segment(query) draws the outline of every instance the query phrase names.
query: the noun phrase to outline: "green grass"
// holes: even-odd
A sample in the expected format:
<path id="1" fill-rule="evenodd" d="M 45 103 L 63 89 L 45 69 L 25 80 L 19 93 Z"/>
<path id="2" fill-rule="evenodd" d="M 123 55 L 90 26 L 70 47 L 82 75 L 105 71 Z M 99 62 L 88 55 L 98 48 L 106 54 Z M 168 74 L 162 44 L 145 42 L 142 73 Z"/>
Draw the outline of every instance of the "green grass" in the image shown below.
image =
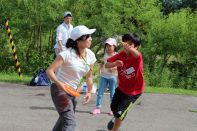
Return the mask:
<path id="1" fill-rule="evenodd" d="M 165 88 L 151 87 L 146 87 L 145 89 L 145 93 L 154 93 L 169 94 L 184 95 L 189 95 L 196 96 L 197 98 L 197 90 L 189 90 L 183 89 L 169 88 Z"/>
<path id="2" fill-rule="evenodd" d="M 146 87 L 145 89 L 145 93 L 154 93 L 169 94 L 184 95 L 189 95 L 196 96 L 197 98 L 197 90 L 192 90 L 180 89 L 170 88 L 166 88 L 150 87 Z M 16 73 L 0 73 L 0 82 L 16 83 L 19 84 L 29 84 L 29 83 L 31 80 L 33 76 L 31 76 L 23 75 L 21 79 Z"/>
<path id="3" fill-rule="evenodd" d="M 189 112 L 193 112 L 197 113 L 197 109 L 195 110 L 191 110 L 190 108 Z"/>
<path id="4" fill-rule="evenodd" d="M 29 84 L 32 78 L 32 76 L 22 75 L 22 78 L 19 77 L 17 73 L 0 73 L 0 82 L 14 83 L 19 84 Z"/>

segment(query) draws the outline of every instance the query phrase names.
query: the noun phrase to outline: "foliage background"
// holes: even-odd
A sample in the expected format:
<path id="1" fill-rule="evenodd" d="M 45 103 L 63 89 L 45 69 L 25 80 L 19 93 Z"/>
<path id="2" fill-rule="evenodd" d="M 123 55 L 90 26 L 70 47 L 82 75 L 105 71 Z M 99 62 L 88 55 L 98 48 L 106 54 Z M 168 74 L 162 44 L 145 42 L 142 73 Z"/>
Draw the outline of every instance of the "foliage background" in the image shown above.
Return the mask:
<path id="1" fill-rule="evenodd" d="M 64 11 L 68 10 L 73 13 L 73 24 L 74 26 L 83 24 L 91 28 L 96 28 L 97 30 L 93 37 L 92 49 L 95 53 L 98 60 L 103 54 L 103 47 L 101 43 L 108 37 L 114 37 L 119 40 L 121 35 L 128 32 L 135 32 L 141 36 L 142 44 L 140 51 L 143 53 L 146 85 L 150 86 L 180 88 L 191 89 L 197 90 L 197 10 L 197 0 L 150 0 L 146 1 L 142 0 L 104 0 L 100 1 L 86 0 L 21 0 L 1 0 L 0 3 L 0 55 L 0 71 L 7 73 L 15 71 L 14 63 L 5 27 L 3 26 L 5 18 L 9 18 L 9 25 L 11 29 L 17 49 L 17 54 L 20 61 L 22 73 L 32 76 L 39 68 L 47 68 L 54 59 L 54 51 L 53 47 L 55 43 L 55 31 L 57 26 L 62 23 Z M 98 81 L 98 68 L 95 68 L 94 74 L 97 81 Z M 118 46 L 118 50 L 121 50 L 121 46 Z"/>

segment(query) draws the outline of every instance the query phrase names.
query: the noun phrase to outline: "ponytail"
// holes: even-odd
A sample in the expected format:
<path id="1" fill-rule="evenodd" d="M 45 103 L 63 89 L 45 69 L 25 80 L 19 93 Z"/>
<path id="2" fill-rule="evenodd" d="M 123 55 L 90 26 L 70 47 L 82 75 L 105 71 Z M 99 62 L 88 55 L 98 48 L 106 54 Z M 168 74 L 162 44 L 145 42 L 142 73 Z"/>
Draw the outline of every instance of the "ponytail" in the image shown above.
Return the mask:
<path id="1" fill-rule="evenodd" d="M 77 42 L 72 40 L 72 39 L 69 38 L 67 41 L 66 46 L 68 48 L 72 47 L 72 48 L 77 45 Z"/>
<path id="2" fill-rule="evenodd" d="M 67 48 L 71 48 L 75 50 L 78 56 L 79 55 L 80 57 L 79 49 L 78 48 L 77 41 L 73 41 L 73 40 L 69 38 L 67 41 L 66 46 Z"/>

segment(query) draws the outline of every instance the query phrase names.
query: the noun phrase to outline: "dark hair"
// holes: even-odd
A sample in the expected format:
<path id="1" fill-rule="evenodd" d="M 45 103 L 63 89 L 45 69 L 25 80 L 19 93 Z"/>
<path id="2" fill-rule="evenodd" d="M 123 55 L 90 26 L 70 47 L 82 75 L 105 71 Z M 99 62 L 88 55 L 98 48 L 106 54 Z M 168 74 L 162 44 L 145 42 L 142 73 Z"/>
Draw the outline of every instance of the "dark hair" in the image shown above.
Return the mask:
<path id="1" fill-rule="evenodd" d="M 137 34 L 133 33 L 126 33 L 128 34 L 124 34 L 122 37 L 122 41 L 125 42 L 130 41 L 134 43 L 135 47 L 138 46 L 140 46 L 141 45 L 140 40 L 140 38 Z"/>
<path id="2" fill-rule="evenodd" d="M 77 41 L 84 40 L 85 40 L 91 36 L 92 35 L 84 35 L 80 37 L 76 40 L 75 41 L 70 38 L 67 40 L 66 45 L 67 48 L 71 48 L 75 50 L 78 56 L 79 55 L 80 57 L 79 47 L 78 49 Z"/>
<path id="3" fill-rule="evenodd" d="M 66 43 L 66 47 L 69 48 L 71 48 L 75 50 L 78 56 L 79 55 L 80 57 L 80 53 L 78 48 L 77 41 L 74 41 L 70 38 L 69 38 Z"/>
<path id="4" fill-rule="evenodd" d="M 89 34 L 86 35 L 83 35 L 76 40 L 76 41 L 81 40 L 85 40 L 89 38 L 90 37 L 92 36 Z"/>

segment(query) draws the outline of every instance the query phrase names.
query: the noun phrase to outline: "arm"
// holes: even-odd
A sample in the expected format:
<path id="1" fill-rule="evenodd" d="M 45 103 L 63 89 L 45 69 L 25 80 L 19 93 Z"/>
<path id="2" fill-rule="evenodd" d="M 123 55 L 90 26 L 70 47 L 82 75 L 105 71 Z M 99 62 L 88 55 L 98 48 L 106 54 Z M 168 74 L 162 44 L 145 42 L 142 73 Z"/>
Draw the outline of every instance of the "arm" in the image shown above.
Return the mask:
<path id="1" fill-rule="evenodd" d="M 123 62 L 121 60 L 117 60 L 114 62 L 110 62 L 112 63 L 108 62 L 106 63 L 105 66 L 107 68 L 111 68 L 116 67 L 123 66 Z"/>
<path id="2" fill-rule="evenodd" d="M 51 64 L 47 70 L 47 74 L 50 79 L 56 84 L 58 88 L 63 89 L 64 85 L 64 84 L 57 79 L 55 74 L 56 70 L 60 67 L 59 66 L 63 64 L 63 60 L 61 56 L 57 56 L 53 63 Z"/>
<path id="3" fill-rule="evenodd" d="M 82 104 L 87 104 L 90 100 L 91 99 L 91 95 L 93 84 L 92 73 L 93 65 L 90 65 L 90 70 L 86 75 L 86 81 L 88 90 L 84 98 L 84 103 Z"/>
<path id="4" fill-rule="evenodd" d="M 123 63 L 120 59 L 121 53 L 124 53 L 122 52 L 119 53 L 107 59 L 107 63 L 104 65 L 106 68 L 110 68 L 119 67 L 123 66 Z"/>
<path id="5" fill-rule="evenodd" d="M 56 32 L 57 37 L 56 35 L 58 43 L 60 51 L 64 50 L 63 49 L 63 45 L 62 41 L 63 37 L 62 39 L 63 35 L 61 30 L 61 26 L 60 25 L 57 29 L 57 34 Z"/>
<path id="6" fill-rule="evenodd" d="M 130 52 L 130 54 L 134 56 L 136 58 L 138 58 L 140 56 L 140 52 L 136 49 L 139 47 L 133 47 L 128 44 L 123 44 L 124 49 L 128 51 L 126 52 Z"/>
<path id="7" fill-rule="evenodd" d="M 62 40 L 59 40 L 58 42 L 60 51 L 63 51 L 63 47 Z"/>
<path id="8" fill-rule="evenodd" d="M 104 60 L 105 59 L 101 58 L 99 64 L 99 73 L 101 74 L 102 69 L 104 65 Z"/>
<path id="9" fill-rule="evenodd" d="M 104 63 L 104 59 L 102 58 L 101 57 L 99 64 L 101 68 L 103 67 Z"/>

